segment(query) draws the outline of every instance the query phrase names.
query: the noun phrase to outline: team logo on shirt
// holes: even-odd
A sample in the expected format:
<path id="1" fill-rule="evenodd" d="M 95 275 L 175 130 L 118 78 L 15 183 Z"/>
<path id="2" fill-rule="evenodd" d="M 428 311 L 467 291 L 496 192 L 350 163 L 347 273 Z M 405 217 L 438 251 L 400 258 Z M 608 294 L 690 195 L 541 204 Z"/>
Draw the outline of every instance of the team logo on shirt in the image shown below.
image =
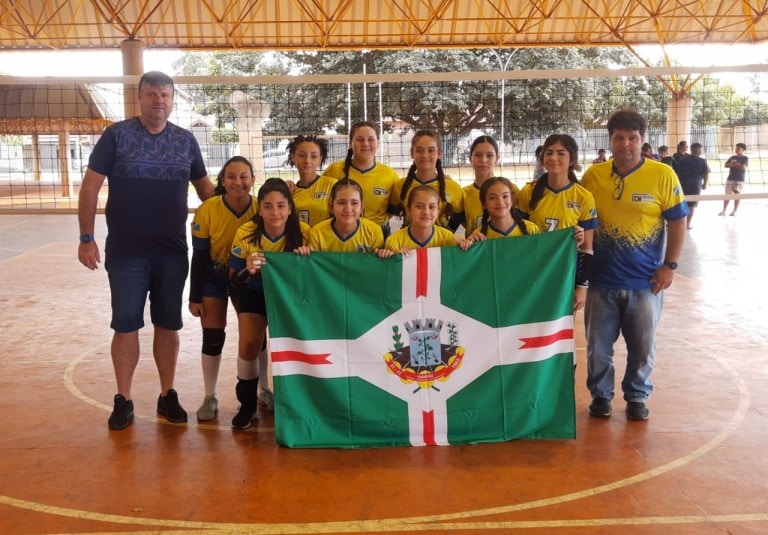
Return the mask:
<path id="1" fill-rule="evenodd" d="M 573 209 L 579 211 L 581 210 L 581 203 L 578 202 L 573 200 L 571 200 L 566 202 L 566 209 Z"/>
<path id="2" fill-rule="evenodd" d="M 377 187 L 373 187 L 373 192 L 374 196 L 389 196 L 389 191 L 385 188 Z"/>
<path id="3" fill-rule="evenodd" d="M 319 192 L 315 192 L 313 196 L 314 199 L 322 199 L 326 197 L 327 196 L 327 192 L 323 191 L 317 191 Z"/>
<path id="4" fill-rule="evenodd" d="M 631 197 L 631 203 L 654 203 L 654 196 L 650 194 L 640 193 L 633 193 Z"/>
<path id="5" fill-rule="evenodd" d="M 455 323 L 447 323 L 448 337 L 447 344 L 442 343 L 442 333 L 443 321 L 430 318 L 416 319 L 404 323 L 409 342 L 407 346 L 401 340 L 402 334 L 397 325 L 392 326 L 394 349 L 383 356 L 389 372 L 398 376 L 403 383 L 408 384 L 417 383 L 415 393 L 422 389 L 432 388 L 439 390 L 434 383 L 447 381 L 451 374 L 461 366 L 466 348 L 459 346 L 458 330 Z"/>

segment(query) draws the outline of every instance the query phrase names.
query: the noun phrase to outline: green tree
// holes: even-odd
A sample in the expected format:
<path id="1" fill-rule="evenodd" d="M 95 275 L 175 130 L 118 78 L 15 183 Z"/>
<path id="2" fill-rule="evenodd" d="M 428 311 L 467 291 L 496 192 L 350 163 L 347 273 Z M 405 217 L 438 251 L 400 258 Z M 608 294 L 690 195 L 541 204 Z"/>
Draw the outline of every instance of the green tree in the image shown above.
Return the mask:
<path id="1" fill-rule="evenodd" d="M 269 53 L 239 52 L 214 53 L 202 60 L 183 57 L 176 66 L 185 74 L 234 75 L 267 74 L 392 74 L 392 81 L 367 85 L 367 92 L 360 83 L 341 84 L 251 85 L 238 87 L 251 97 L 268 101 L 272 107 L 271 119 L 265 124 L 265 132 L 274 135 L 291 135 L 301 132 L 318 132 L 324 129 L 347 132 L 349 116 L 354 122 L 365 116 L 374 121 L 393 120 L 403 122 L 413 129 L 429 128 L 437 130 L 446 138 L 462 136 L 477 128 L 497 135 L 501 120 L 501 90 L 504 86 L 504 120 L 513 137 L 524 137 L 600 124 L 619 106 L 634 105 L 654 117 L 662 115 L 666 99 L 654 97 L 655 87 L 640 79 L 617 83 L 591 79 L 559 79 L 516 81 L 398 82 L 397 73 L 456 72 L 543 69 L 575 69 L 636 65 L 636 60 L 623 48 L 569 47 L 532 49 L 422 50 Z M 232 121 L 234 111 L 228 101 L 232 86 L 205 86 L 205 103 L 199 112 L 218 116 L 221 126 Z M 383 103 L 380 118 L 379 97 Z"/>
<path id="2" fill-rule="evenodd" d="M 695 126 L 742 126 L 762 124 L 768 122 L 768 106 L 760 101 L 741 94 L 732 85 L 723 83 L 709 75 L 703 78 L 694 88 L 691 93 L 693 101 L 692 121 Z"/>

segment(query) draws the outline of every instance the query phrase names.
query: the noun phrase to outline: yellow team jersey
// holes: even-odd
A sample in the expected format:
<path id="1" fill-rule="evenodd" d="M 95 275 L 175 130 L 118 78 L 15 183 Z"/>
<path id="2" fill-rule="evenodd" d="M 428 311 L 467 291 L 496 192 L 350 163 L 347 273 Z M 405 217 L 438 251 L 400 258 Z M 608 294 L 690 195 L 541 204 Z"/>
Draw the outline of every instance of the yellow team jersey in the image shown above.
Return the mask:
<path id="1" fill-rule="evenodd" d="M 253 197 L 245 209 L 239 213 L 235 212 L 226 202 L 224 195 L 217 195 L 206 200 L 196 209 L 191 226 L 193 249 L 210 250 L 210 257 L 214 265 L 219 268 L 228 267 L 231 248 L 236 231 L 244 224 L 251 220 L 258 211 L 258 204 Z"/>
<path id="2" fill-rule="evenodd" d="M 599 226 L 595 232 L 593 264 L 590 285 L 613 289 L 644 289 L 652 286 L 650 279 L 663 260 L 666 231 L 664 223 L 686 217 L 690 213 L 678 178 L 671 166 L 649 159 L 644 159 L 624 176 L 615 170 L 611 161 L 590 166 L 585 173 L 582 182 L 583 186 L 593 194 L 598 210 Z"/>
<path id="3" fill-rule="evenodd" d="M 272 238 L 263 234 L 259 243 L 254 243 L 250 237 L 256 229 L 256 225 L 252 220 L 238 228 L 232 244 L 230 256 L 230 267 L 237 271 L 245 269 L 247 256 L 255 252 L 280 252 L 284 251 L 285 245 L 285 234 Z M 300 222 L 300 226 L 304 245 L 308 242 L 310 227 L 306 223 Z"/>
<path id="4" fill-rule="evenodd" d="M 398 178 L 397 173 L 389 166 L 380 163 L 376 163 L 371 169 L 361 171 L 352 166 L 349 171 L 349 178 L 359 183 L 363 189 L 364 217 L 380 225 L 384 225 L 389 220 L 388 210 L 392 189 Z M 330 164 L 323 175 L 340 180 L 344 178 L 344 160 Z"/>
<path id="5" fill-rule="evenodd" d="M 452 209 L 451 214 L 458 214 L 464 212 L 464 193 L 460 185 L 448 176 L 445 176 L 445 195 L 447 203 L 451 205 Z M 414 179 L 406 192 L 405 199 L 401 204 L 405 205 L 411 190 L 416 187 L 423 185 L 429 186 L 439 193 L 439 181 L 435 178 L 425 182 Z M 390 202 L 394 206 L 399 206 L 401 202 L 401 192 L 407 178 L 401 178 L 395 184 L 392 191 L 392 197 Z M 437 224 L 443 227 L 448 227 L 449 217 L 445 215 L 446 202 L 439 200 L 439 214 Z M 409 222 L 405 217 L 402 225 L 406 226 Z"/>
<path id="6" fill-rule="evenodd" d="M 405 247 L 411 249 L 430 248 L 434 247 L 457 246 L 457 241 L 456 236 L 448 229 L 438 226 L 434 226 L 432 235 L 423 243 L 417 241 L 410 232 L 410 227 L 401 228 L 386 239 L 385 249 L 397 252 Z"/>
<path id="7" fill-rule="evenodd" d="M 469 237 L 480 227 L 482 222 L 483 208 L 480 199 L 480 187 L 474 183 L 463 188 L 463 198 L 465 221 L 465 236 Z M 516 198 L 519 193 L 518 187 L 513 183 L 513 192 Z"/>
<path id="8" fill-rule="evenodd" d="M 357 230 L 344 240 L 336 232 L 333 219 L 325 220 L 312 227 L 308 242 L 311 248 L 316 251 L 359 252 L 373 252 L 384 246 L 383 232 L 381 226 L 365 218 L 359 218 Z"/>
<path id="9" fill-rule="evenodd" d="M 319 222 L 330 217 L 329 207 L 330 193 L 331 189 L 337 180 L 328 176 L 317 176 L 308 187 L 302 186 L 297 182 L 293 194 L 293 198 L 299 219 L 303 222 L 313 226 Z"/>
<path id="10" fill-rule="evenodd" d="M 567 186 L 559 190 L 554 190 L 547 186 L 543 189 L 543 194 L 536 206 L 532 211 L 530 205 L 535 183 L 528 183 L 520 191 L 518 198 L 518 205 L 521 211 L 529 215 L 527 219 L 537 224 L 542 231 L 547 232 L 579 225 L 585 229 L 597 229 L 597 213 L 593 195 L 578 183 L 571 183 Z"/>
<path id="11" fill-rule="evenodd" d="M 515 237 L 523 236 L 524 235 L 520 226 L 515 223 L 508 229 L 504 230 L 496 229 L 490 223 L 485 234 L 488 239 Z M 527 220 L 522 220 L 527 230 L 529 235 L 541 233 L 541 231 L 537 225 L 532 222 Z M 476 231 L 481 233 L 481 228 Z"/>

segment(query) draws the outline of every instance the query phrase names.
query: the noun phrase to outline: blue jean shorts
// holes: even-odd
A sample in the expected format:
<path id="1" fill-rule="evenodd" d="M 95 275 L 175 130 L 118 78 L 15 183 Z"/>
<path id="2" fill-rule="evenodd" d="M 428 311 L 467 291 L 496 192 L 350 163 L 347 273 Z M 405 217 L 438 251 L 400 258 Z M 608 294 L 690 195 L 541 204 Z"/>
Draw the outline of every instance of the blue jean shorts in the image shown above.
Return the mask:
<path id="1" fill-rule="evenodd" d="M 189 262 L 186 252 L 168 254 L 154 258 L 116 257 L 108 257 L 105 261 L 111 292 L 112 319 L 111 328 L 120 333 L 128 333 L 144 327 L 144 307 L 149 294 L 151 321 L 153 325 L 170 330 L 178 330 L 182 328 L 182 296 L 189 268 Z"/>

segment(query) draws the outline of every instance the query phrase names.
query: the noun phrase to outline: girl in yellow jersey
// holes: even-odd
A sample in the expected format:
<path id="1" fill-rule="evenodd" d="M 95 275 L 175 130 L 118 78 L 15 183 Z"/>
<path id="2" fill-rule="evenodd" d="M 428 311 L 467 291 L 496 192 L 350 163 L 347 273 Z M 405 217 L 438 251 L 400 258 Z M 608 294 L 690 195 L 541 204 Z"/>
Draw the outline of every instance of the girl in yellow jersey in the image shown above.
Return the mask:
<path id="1" fill-rule="evenodd" d="M 579 247 L 576 283 L 574 295 L 574 311 L 583 308 L 585 303 L 592 255 L 593 234 L 598 225 L 597 212 L 592 194 L 578 183 L 574 169 L 578 162 L 578 147 L 576 141 L 569 135 L 554 134 L 548 137 L 543 144 L 542 159 L 545 172 L 537 181 L 525 185 L 520 192 L 518 202 L 520 210 L 544 232 L 572 227 Z"/>
<path id="2" fill-rule="evenodd" d="M 190 277 L 189 309 L 192 315 L 200 318 L 203 334 L 201 357 L 205 396 L 197 414 L 198 421 L 208 421 L 214 418 L 218 410 L 218 402 L 215 392 L 226 334 L 228 298 L 237 312 L 239 308 L 239 296 L 229 282 L 229 258 L 232 242 L 237 229 L 252 218 L 259 208 L 250 193 L 255 181 L 251 164 L 245 157 L 235 156 L 227 161 L 219 172 L 214 196 L 202 203 L 195 212 L 192 224 L 192 255 Z"/>
<path id="3" fill-rule="evenodd" d="M 313 135 L 309 136 L 298 135 L 288 144 L 289 160 L 291 165 L 296 167 L 299 175 L 299 180 L 296 184 L 293 193 L 293 197 L 299 219 L 303 222 L 313 226 L 319 222 L 330 217 L 329 206 L 330 191 L 333 185 L 337 180 L 329 176 L 318 176 L 318 169 L 325 163 L 328 153 L 328 145 L 325 139 Z"/>
<path id="4" fill-rule="evenodd" d="M 435 247 L 453 246 L 460 245 L 465 251 L 471 243 L 463 238 L 457 238 L 453 232 L 436 224 L 438 218 L 440 197 L 437 191 L 429 185 L 420 185 L 410 190 L 405 208 L 410 224 L 400 229 L 387 238 L 385 245 L 385 252 L 380 253 L 379 257 L 387 257 L 398 253 L 407 256 L 415 249 Z"/>
<path id="5" fill-rule="evenodd" d="M 379 132 L 376 124 L 366 121 L 362 121 L 352 125 L 350 132 L 350 147 L 345 160 L 333 163 L 325 170 L 324 175 L 340 180 L 346 178 L 352 179 L 362 186 L 365 209 L 363 216 L 381 226 L 385 235 L 389 235 L 389 204 L 393 186 L 399 177 L 392 168 L 376 161 L 376 152 L 378 148 Z"/>
<path id="6" fill-rule="evenodd" d="M 310 226 L 299 221 L 290 191 L 286 183 L 278 178 L 269 178 L 258 191 L 259 213 L 237 230 L 232 246 L 230 260 L 230 275 L 235 285 L 243 288 L 240 300 L 240 310 L 238 316 L 239 339 L 236 394 L 240 406 L 232 421 L 233 429 L 247 429 L 256 417 L 258 398 L 259 374 L 267 374 L 267 369 L 259 369 L 257 357 L 264 343 L 267 325 L 266 308 L 260 271 L 266 263 L 264 252 L 291 251 L 307 256 L 310 251 L 306 244 Z"/>
<path id="7" fill-rule="evenodd" d="M 375 252 L 384 246 L 384 237 L 382 229 L 379 225 L 361 216 L 364 210 L 363 191 L 358 183 L 350 179 L 343 179 L 335 183 L 331 191 L 330 208 L 332 218 L 319 223 L 312 228 L 309 237 L 309 247 L 314 251 L 359 252 Z"/>
<path id="8" fill-rule="evenodd" d="M 439 134 L 432 130 L 419 130 L 414 135 L 411 142 L 411 155 L 413 162 L 406 177 L 399 180 L 395 183 L 391 202 L 392 206 L 391 211 L 401 216 L 405 215 L 403 226 L 408 226 L 408 219 L 405 208 L 406 200 L 412 188 L 422 185 L 427 185 L 435 189 L 439 194 L 440 201 L 439 205 L 438 224 L 443 227 L 450 228 L 455 231 L 459 224 L 455 216 L 464 211 L 463 191 L 460 185 L 444 174 L 442 166 L 442 143 Z"/>
<path id="9" fill-rule="evenodd" d="M 491 136 L 483 135 L 475 139 L 470 146 L 469 156 L 474 174 L 474 183 L 463 188 L 464 202 L 464 211 L 459 218 L 460 223 L 464 225 L 466 238 L 470 236 L 482 225 L 483 208 L 479 193 L 481 187 L 486 180 L 494 175 L 494 169 L 500 159 L 499 147 L 495 139 Z M 512 184 L 515 196 L 519 191 L 516 185 Z"/>
<path id="10" fill-rule="evenodd" d="M 485 181 L 480 189 L 479 195 L 484 210 L 480 228 L 471 235 L 469 240 L 473 242 L 489 239 L 520 236 L 540 233 L 539 228 L 533 223 L 523 218 L 515 207 L 516 198 L 513 185 L 506 177 L 491 177 Z"/>

